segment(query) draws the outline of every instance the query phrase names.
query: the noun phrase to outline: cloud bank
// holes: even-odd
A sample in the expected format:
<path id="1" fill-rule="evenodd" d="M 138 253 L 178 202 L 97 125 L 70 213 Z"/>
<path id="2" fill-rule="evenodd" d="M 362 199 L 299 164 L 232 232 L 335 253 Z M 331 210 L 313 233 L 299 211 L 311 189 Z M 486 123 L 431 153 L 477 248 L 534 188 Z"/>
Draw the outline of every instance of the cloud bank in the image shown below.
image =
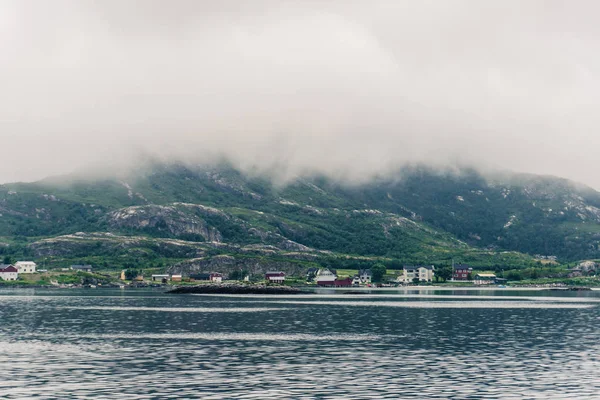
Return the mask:
<path id="1" fill-rule="evenodd" d="M 600 3 L 592 1 L 406 1 L 185 1 L 64 1 L 6 0 L 0 3 L 0 141 L 2 152 L 0 181 L 32 180 L 85 168 L 122 168 L 137 162 L 140 156 L 196 162 L 224 156 L 243 168 L 253 167 L 285 177 L 303 173 L 319 172 L 350 179 L 364 179 L 412 161 L 441 165 L 460 163 L 564 176 L 600 188 L 596 170 L 600 122 L 600 28 L 597 23 Z"/>

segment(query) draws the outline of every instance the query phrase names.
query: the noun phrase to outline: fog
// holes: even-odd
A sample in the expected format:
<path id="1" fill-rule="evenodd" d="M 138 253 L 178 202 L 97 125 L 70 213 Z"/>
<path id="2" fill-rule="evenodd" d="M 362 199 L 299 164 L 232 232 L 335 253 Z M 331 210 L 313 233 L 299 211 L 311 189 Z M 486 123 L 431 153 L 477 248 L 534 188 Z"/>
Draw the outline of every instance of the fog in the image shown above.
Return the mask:
<path id="1" fill-rule="evenodd" d="M 596 173 L 600 120 L 600 36 L 600 3 L 593 1 L 370 1 L 138 1 L 66 1 L 0 0 L 0 142 L 2 150 L 0 181 L 30 180 L 81 170 L 99 172 L 125 169 L 149 157 L 169 161 L 198 162 L 226 158 L 241 168 L 258 170 L 284 180 L 297 174 L 323 173 L 351 181 L 361 181 L 408 163 L 422 162 L 437 166 L 462 164 L 567 177 L 600 188 L 600 177 Z"/>

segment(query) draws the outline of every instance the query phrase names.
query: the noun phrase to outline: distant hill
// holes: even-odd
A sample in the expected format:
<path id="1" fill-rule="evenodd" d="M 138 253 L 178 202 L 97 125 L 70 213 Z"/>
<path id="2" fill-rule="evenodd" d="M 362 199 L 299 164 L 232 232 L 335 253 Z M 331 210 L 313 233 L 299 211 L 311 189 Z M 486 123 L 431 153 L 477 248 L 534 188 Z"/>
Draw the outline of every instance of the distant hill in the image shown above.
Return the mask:
<path id="1" fill-rule="evenodd" d="M 451 263 L 452 259 L 481 266 L 512 267 L 532 265 L 534 255 L 553 255 L 564 261 L 600 257 L 600 193 L 564 179 L 504 173 L 487 179 L 474 170 L 441 172 L 422 167 L 404 168 L 392 176 L 377 178 L 366 184 L 350 186 L 322 177 L 300 178 L 281 188 L 265 178 L 247 176 L 228 165 L 207 167 L 155 164 L 126 177 L 89 181 L 73 178 L 50 179 L 38 182 L 0 185 L 0 253 L 14 257 L 29 256 L 56 265 L 73 260 L 82 260 L 116 268 L 134 264 L 159 268 L 169 265 L 193 263 L 215 269 L 214 261 L 233 256 L 228 265 L 238 268 L 245 263 L 275 268 L 289 262 L 305 267 L 327 264 L 343 267 L 356 266 L 382 261 L 392 267 L 407 263 Z"/>

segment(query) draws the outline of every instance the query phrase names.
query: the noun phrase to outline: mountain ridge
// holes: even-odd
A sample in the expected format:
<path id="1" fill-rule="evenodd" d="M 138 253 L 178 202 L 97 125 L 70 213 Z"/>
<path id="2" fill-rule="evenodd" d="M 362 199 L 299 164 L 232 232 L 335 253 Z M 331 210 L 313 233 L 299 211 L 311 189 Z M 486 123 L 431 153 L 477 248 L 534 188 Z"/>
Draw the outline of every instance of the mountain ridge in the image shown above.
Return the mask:
<path id="1" fill-rule="evenodd" d="M 370 257 L 392 263 L 450 263 L 453 259 L 485 265 L 529 266 L 535 264 L 534 255 L 554 255 L 565 261 L 600 257 L 600 192 L 564 179 L 523 174 L 508 175 L 509 179 L 489 178 L 472 169 L 441 171 L 421 166 L 405 167 L 389 177 L 381 176 L 361 185 L 350 185 L 320 176 L 298 178 L 282 187 L 261 176 L 248 176 L 227 164 L 194 167 L 177 164 L 158 164 L 135 175 L 91 181 L 73 179 L 69 182 L 55 178 L 32 183 L 0 184 L 0 240 L 6 244 L 0 248 L 1 254 L 51 258 L 51 263 L 76 257 L 100 259 L 103 255 L 115 266 L 134 262 L 171 264 L 198 257 L 193 251 L 178 253 L 156 245 L 161 240 L 180 240 L 197 243 L 196 247 L 217 243 L 239 246 L 228 250 L 211 248 L 212 255 L 241 255 L 240 246 L 271 246 L 282 252 L 314 253 L 325 263 L 336 257 Z M 78 232 L 90 235 L 112 235 L 121 238 L 108 247 L 98 236 L 90 242 L 101 243 L 96 247 L 84 246 L 89 253 L 65 250 L 64 243 L 71 241 L 73 249 L 82 247 L 72 235 Z M 127 253 L 114 248 L 128 248 L 126 237 L 143 237 L 154 244 L 144 243 Z M 39 251 L 52 239 L 61 243 L 62 253 Z"/>

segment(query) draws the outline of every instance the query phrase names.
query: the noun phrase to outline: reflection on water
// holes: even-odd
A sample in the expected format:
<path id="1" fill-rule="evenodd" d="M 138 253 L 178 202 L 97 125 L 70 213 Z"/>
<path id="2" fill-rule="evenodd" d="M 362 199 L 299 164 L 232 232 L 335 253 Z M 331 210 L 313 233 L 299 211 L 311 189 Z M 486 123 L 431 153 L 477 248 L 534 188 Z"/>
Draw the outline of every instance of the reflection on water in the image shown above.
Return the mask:
<path id="1" fill-rule="evenodd" d="M 133 398 L 274 399 L 457 398 L 600 399 L 600 312 L 598 292 L 579 297 L 568 294 L 508 293 L 504 296 L 467 295 L 435 297 L 412 294 L 351 296 L 319 295 L 296 297 L 240 296 L 167 296 L 157 291 L 0 291 L 0 398 Z"/>
<path id="2" fill-rule="evenodd" d="M 60 308 L 75 310 L 97 310 L 120 311 L 148 311 L 171 312 L 195 312 L 208 313 L 213 312 L 217 313 L 230 312 L 261 312 L 281 310 L 283 308 L 270 308 L 266 307 L 260 308 L 255 307 L 253 308 L 248 307 L 244 308 L 231 307 L 227 308 L 211 307 L 139 307 L 125 306 L 121 307 L 117 306 L 65 306 Z"/>
<path id="3" fill-rule="evenodd" d="M 379 301 L 294 301 L 289 300 L 285 301 L 271 301 L 270 303 L 282 304 L 344 306 L 365 307 L 371 306 L 380 307 L 415 308 L 489 308 L 508 308 L 512 309 L 527 308 L 581 309 L 595 307 L 594 305 L 578 304 L 568 304 L 512 301 L 508 302 L 500 301 L 493 301 L 481 302 L 471 301 L 467 302 L 459 301 L 446 301 L 442 302 L 426 301 L 399 302 Z"/>

